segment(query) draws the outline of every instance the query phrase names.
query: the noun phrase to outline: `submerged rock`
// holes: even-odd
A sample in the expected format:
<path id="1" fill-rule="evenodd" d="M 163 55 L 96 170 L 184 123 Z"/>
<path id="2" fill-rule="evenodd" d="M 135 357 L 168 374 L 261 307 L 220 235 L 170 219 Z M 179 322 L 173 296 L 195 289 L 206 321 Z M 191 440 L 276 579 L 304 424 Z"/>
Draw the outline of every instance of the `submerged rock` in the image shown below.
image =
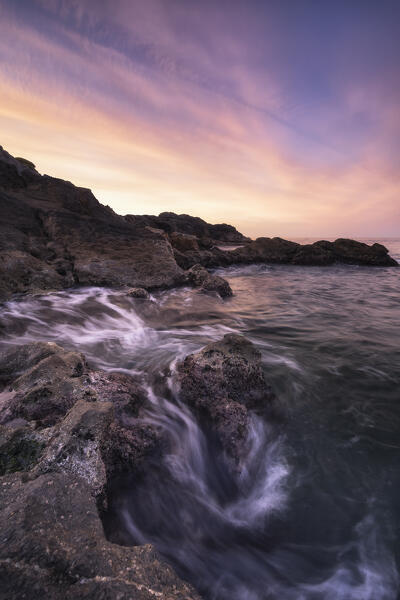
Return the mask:
<path id="1" fill-rule="evenodd" d="M 254 410 L 262 413 L 267 410 L 274 398 L 274 394 L 265 380 L 261 364 L 261 354 L 248 339 L 236 334 L 226 334 L 222 340 L 209 344 L 197 353 L 189 355 L 177 367 L 177 377 L 180 388 L 180 398 L 190 406 L 205 423 L 215 431 L 225 452 L 238 464 L 245 451 L 245 445 L 249 422 L 248 410 Z"/>
<path id="2" fill-rule="evenodd" d="M 219 276 L 211 274 L 203 267 L 200 264 L 195 265 L 185 273 L 188 281 L 203 292 L 216 292 L 223 298 L 232 296 L 232 291 L 230 285 L 226 280 Z"/>

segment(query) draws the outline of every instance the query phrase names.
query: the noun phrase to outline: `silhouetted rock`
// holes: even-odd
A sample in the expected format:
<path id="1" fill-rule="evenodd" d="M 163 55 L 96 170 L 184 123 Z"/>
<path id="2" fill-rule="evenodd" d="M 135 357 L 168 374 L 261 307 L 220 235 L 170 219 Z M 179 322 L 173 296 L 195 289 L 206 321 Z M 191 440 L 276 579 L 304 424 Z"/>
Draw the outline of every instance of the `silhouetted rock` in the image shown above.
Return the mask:
<path id="1" fill-rule="evenodd" d="M 209 344 L 197 353 L 189 355 L 177 367 L 177 379 L 180 386 L 180 398 L 188 404 L 204 422 L 215 431 L 225 452 L 238 464 L 245 451 L 245 445 L 248 428 L 248 409 L 265 412 L 274 398 L 274 394 L 265 380 L 261 365 L 261 354 L 248 339 L 236 334 L 226 334 L 222 340 Z"/>
<path id="2" fill-rule="evenodd" d="M 216 292 L 223 298 L 232 296 L 232 291 L 230 285 L 226 280 L 219 276 L 211 274 L 203 267 L 201 265 L 197 264 L 187 271 L 185 275 L 186 275 L 189 282 L 203 292 Z"/>
<path id="3" fill-rule="evenodd" d="M 339 239 L 333 242 L 323 241 L 303 245 L 276 237 L 272 238 L 261 237 L 241 247 L 228 251 L 217 248 L 207 251 L 189 251 L 182 253 L 174 252 L 177 263 L 183 268 L 187 269 L 198 263 L 208 268 L 223 267 L 235 264 L 251 264 L 255 263 L 276 264 L 287 264 L 317 266 L 327 266 L 337 263 L 351 264 L 365 266 L 398 266 L 397 262 L 389 256 L 387 248 L 379 244 L 370 245 L 352 240 Z"/>
<path id="4" fill-rule="evenodd" d="M 184 214 L 179 215 L 172 212 L 162 212 L 159 216 L 147 215 L 127 215 L 125 219 L 135 224 L 147 225 L 159 228 L 170 234 L 176 232 L 193 236 L 197 238 L 206 240 L 203 243 L 207 244 L 206 239 L 228 243 L 245 243 L 251 240 L 246 237 L 235 229 L 232 225 L 224 224 L 210 224 L 200 218 Z"/>
<path id="5" fill-rule="evenodd" d="M 12 293 L 29 292 L 61 289 L 75 285 L 104 285 L 116 287 L 135 286 L 147 288 L 167 287 L 181 282 L 182 272 L 174 258 L 172 247 L 164 233 L 141 226 L 137 227 L 98 202 L 89 190 L 75 187 L 71 183 L 36 173 L 0 149 L 0 298 L 8 298 Z"/>

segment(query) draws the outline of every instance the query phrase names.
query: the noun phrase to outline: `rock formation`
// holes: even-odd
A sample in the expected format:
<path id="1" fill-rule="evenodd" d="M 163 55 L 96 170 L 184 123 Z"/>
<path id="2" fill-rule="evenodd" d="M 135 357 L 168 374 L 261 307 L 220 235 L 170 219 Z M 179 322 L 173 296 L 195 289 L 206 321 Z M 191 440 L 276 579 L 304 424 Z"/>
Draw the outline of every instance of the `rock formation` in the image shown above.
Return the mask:
<path id="1" fill-rule="evenodd" d="M 351 240 L 322 241 L 312 244 L 302 245 L 277 238 L 259 238 L 252 242 L 228 224 L 212 225 L 196 217 L 165 212 L 158 216 L 119 216 L 109 207 L 101 205 L 88 189 L 79 188 L 68 182 L 38 173 L 31 162 L 24 159 L 15 159 L 0 147 L 0 300 L 8 299 L 12 294 L 44 292 L 76 286 L 93 285 L 116 287 L 140 287 L 148 290 L 179 285 L 192 280 L 183 272 L 197 264 L 209 268 L 257 262 L 303 265 L 330 265 L 337 262 L 373 266 L 399 266 L 388 254 L 387 249 L 379 244 L 368 245 Z M 229 251 L 218 248 L 220 243 L 241 244 L 239 248 Z"/>
<path id="2" fill-rule="evenodd" d="M 205 268 L 198 264 L 196 264 L 186 272 L 187 280 L 202 292 L 216 292 L 223 298 L 232 296 L 232 291 L 228 282 L 220 276 L 210 274 Z"/>
<path id="3" fill-rule="evenodd" d="M 226 454 L 238 464 L 244 453 L 249 421 L 249 409 L 262 413 L 269 409 L 274 399 L 274 394 L 265 380 L 261 365 L 261 355 L 251 342 L 242 336 L 235 334 L 228 334 L 220 341 L 209 344 L 197 353 L 187 356 L 184 361 L 177 365 L 177 378 L 180 388 L 180 398 L 193 409 L 200 419 L 215 431 Z"/>
<path id="4" fill-rule="evenodd" d="M 159 433 L 138 418 L 146 397 L 139 384 L 130 376 L 119 373 L 107 373 L 90 369 L 81 354 L 67 351 L 55 344 L 38 342 L 10 349 L 0 355 L 3 391 L 0 412 L 0 526 L 2 533 L 0 548 L 0 598 L 10 600 L 25 598 L 74 599 L 150 599 L 157 595 L 161 600 L 198 598 L 197 594 L 177 577 L 150 546 L 128 548 L 112 544 L 105 539 L 99 512 L 105 505 L 109 480 L 119 474 L 128 471 L 132 473 L 145 469 L 147 460 L 160 450 L 162 441 Z"/>

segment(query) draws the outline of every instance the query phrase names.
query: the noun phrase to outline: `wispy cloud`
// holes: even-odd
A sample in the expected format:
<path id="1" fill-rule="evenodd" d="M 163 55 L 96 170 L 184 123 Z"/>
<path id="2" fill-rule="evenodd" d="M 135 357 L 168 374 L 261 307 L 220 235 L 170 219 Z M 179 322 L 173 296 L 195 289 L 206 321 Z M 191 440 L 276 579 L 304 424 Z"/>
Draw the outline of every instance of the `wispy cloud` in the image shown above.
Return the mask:
<path id="1" fill-rule="evenodd" d="M 0 111 L 1 143 L 11 151 L 32 158 L 40 169 L 93 189 L 98 198 L 124 213 L 160 212 L 165 209 L 196 214 L 212 221 L 229 221 L 251 235 L 391 235 L 400 224 L 398 155 L 400 83 L 396 80 L 391 54 L 386 53 L 385 73 L 370 71 L 359 57 L 360 39 L 354 57 L 345 62 L 342 57 L 349 49 L 349 28 L 328 27 L 326 48 L 319 38 L 307 41 L 304 31 L 280 11 L 261 9 L 259 3 L 229 3 L 222 3 L 143 2 L 123 0 L 108 2 L 48 0 L 14 3 L 0 0 Z M 340 28 L 342 46 L 334 54 L 329 35 L 335 35 Z M 324 53 L 311 61 L 313 49 Z"/>

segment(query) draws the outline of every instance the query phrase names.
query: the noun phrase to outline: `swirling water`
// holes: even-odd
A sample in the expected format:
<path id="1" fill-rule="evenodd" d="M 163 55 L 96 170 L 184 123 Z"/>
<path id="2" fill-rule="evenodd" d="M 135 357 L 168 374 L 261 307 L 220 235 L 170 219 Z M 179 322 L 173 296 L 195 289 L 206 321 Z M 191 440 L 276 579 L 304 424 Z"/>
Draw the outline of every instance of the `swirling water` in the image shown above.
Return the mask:
<path id="1" fill-rule="evenodd" d="M 335 266 L 330 267 L 248 266 L 220 271 L 233 287 L 234 297 L 226 301 L 185 288 L 155 293 L 150 303 L 128 298 L 113 290 L 90 288 L 7 302 L 1 313 L 2 344 L 19 343 L 35 340 L 50 340 L 84 352 L 92 364 L 105 369 L 120 370 L 140 376 L 150 395 L 144 419 L 164 430 L 169 440 L 167 456 L 138 480 L 126 479 L 117 483 L 110 497 L 111 506 L 105 530 L 123 543 L 153 542 L 182 575 L 192 582 L 208 600 L 398 600 L 400 579 L 400 384 L 400 269 Z M 254 415 L 249 436 L 249 453 L 239 474 L 229 474 L 209 432 L 201 430 L 191 412 L 180 403 L 173 377 L 175 361 L 232 331 L 247 335 L 261 351 L 265 373 L 279 399 L 280 419 L 266 424 Z M 400 260 L 400 240 L 385 241 L 395 259 Z"/>

